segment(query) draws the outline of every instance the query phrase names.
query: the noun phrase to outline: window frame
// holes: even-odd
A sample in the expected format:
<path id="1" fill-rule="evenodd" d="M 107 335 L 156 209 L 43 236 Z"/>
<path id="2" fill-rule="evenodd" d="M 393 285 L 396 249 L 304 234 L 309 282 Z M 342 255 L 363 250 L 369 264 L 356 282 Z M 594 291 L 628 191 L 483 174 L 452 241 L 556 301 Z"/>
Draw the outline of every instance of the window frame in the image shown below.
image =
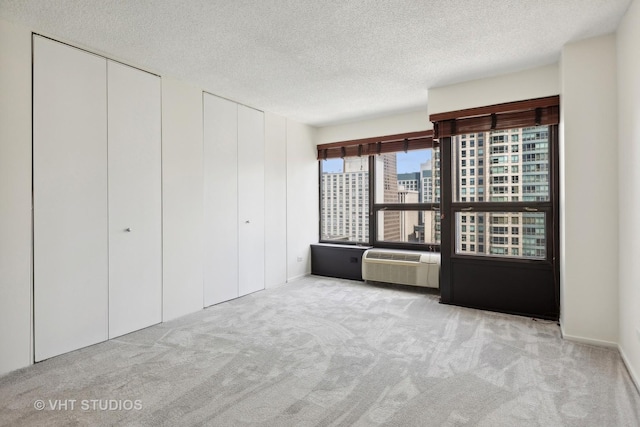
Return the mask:
<path id="1" fill-rule="evenodd" d="M 557 124 L 547 124 L 548 140 L 547 152 L 549 181 L 544 184 L 549 186 L 548 191 L 549 197 L 548 201 L 455 201 L 453 182 L 456 178 L 453 174 L 455 169 L 453 165 L 454 159 L 453 153 L 454 137 L 446 137 L 449 147 L 445 160 L 444 154 L 441 161 L 450 163 L 450 202 L 443 206 L 444 214 L 451 218 L 451 227 L 453 227 L 448 245 L 450 251 L 449 256 L 453 260 L 501 261 L 530 264 L 553 264 L 556 257 L 558 236 L 557 217 L 559 202 L 559 137 Z M 457 252 L 457 239 L 455 231 L 456 221 L 456 215 L 463 212 L 479 214 L 496 212 L 505 213 L 543 213 L 545 217 L 545 234 L 546 238 L 545 251 L 545 257 L 541 258 L 527 257 L 521 252 L 517 257 L 510 254 L 500 255 L 487 252 L 483 254 L 466 254 Z M 511 195 L 511 183 L 507 181 L 504 185 L 510 190 L 504 194 Z M 489 132 L 485 131 L 474 131 L 469 133 L 478 133 Z M 506 168 L 510 168 L 508 162 Z M 534 182 L 528 185 L 536 185 Z"/>
<path id="2" fill-rule="evenodd" d="M 369 222 L 370 232 L 370 241 L 373 247 L 381 248 L 410 250 L 421 251 L 440 251 L 440 242 L 427 242 L 423 243 L 409 242 L 398 242 L 379 240 L 377 234 L 379 213 L 387 211 L 408 212 L 413 212 L 434 211 L 440 213 L 440 202 L 418 203 L 376 203 L 376 189 L 375 184 L 377 174 L 383 172 L 376 169 L 375 156 L 371 156 L 369 165 L 371 182 L 370 187 L 370 198 L 371 208 L 370 213 L 371 217 Z M 431 148 L 422 148 L 434 150 L 439 148 L 436 141 Z M 435 181 L 437 174 L 433 168 L 433 178 Z M 439 159 L 438 165 L 440 165 L 441 159 Z M 399 153 L 403 151 L 397 151 L 394 153 Z M 434 155 L 431 159 L 435 159 Z M 442 186 L 440 190 L 442 193 Z"/>
<path id="3" fill-rule="evenodd" d="M 371 207 L 372 203 L 371 198 L 371 187 L 372 183 L 371 176 L 371 159 L 369 159 L 368 164 L 369 169 L 368 172 L 369 199 L 368 207 L 369 227 L 366 234 L 369 238 L 369 242 L 363 241 L 341 241 L 337 240 L 323 239 L 322 219 L 323 197 L 322 179 L 323 177 L 323 161 L 327 159 L 318 159 L 318 198 L 319 202 L 318 207 L 318 230 L 319 234 L 318 243 L 351 246 L 372 246 L 370 242 L 371 234 Z"/>
<path id="4" fill-rule="evenodd" d="M 439 210 L 440 203 L 375 203 L 375 191 L 376 173 L 383 173 L 376 170 L 376 158 L 377 154 L 398 153 L 416 150 L 438 148 L 438 144 L 433 141 L 433 130 L 423 131 L 346 141 L 317 145 L 318 157 L 318 239 L 319 243 L 353 246 L 362 246 L 423 251 L 438 251 L 441 244 L 434 242 L 425 243 L 403 242 L 392 242 L 377 239 L 378 221 L 378 212 L 391 211 L 424 211 Z M 340 241 L 323 239 L 322 220 L 323 198 L 322 186 L 323 168 L 323 159 L 356 157 L 368 157 L 369 217 L 368 242 L 362 241 Z"/>

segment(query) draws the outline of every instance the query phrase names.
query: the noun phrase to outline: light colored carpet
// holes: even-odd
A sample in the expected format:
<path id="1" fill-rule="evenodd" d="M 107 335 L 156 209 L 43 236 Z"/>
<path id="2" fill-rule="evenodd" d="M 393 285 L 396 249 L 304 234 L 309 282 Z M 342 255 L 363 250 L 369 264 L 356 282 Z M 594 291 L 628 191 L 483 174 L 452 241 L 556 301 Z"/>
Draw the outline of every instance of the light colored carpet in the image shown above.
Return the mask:
<path id="1" fill-rule="evenodd" d="M 189 316 L 42 362 L 0 378 L 0 425 L 75 425 L 350 426 L 588 426 L 640 426 L 640 399 L 617 351 L 562 340 L 556 323 L 438 304 L 438 296 L 426 290 L 412 290 L 316 277 L 311 277 L 225 303 Z M 34 409 L 41 399 L 45 409 Z"/>

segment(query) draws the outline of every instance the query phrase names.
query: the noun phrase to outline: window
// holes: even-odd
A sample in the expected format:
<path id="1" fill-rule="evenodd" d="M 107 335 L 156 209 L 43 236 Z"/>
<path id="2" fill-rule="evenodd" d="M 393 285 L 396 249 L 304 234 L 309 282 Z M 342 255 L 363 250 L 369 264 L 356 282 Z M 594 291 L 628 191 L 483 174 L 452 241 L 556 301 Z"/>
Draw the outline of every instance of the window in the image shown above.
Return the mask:
<path id="1" fill-rule="evenodd" d="M 367 243 L 369 239 L 369 175 L 367 158 L 356 157 L 341 159 L 329 159 L 320 161 L 321 173 L 320 193 L 321 219 L 321 240 L 325 241 L 340 242 Z"/>
<path id="2" fill-rule="evenodd" d="M 373 157 L 375 188 L 374 210 L 377 224 L 373 230 L 374 242 L 378 244 L 410 245 L 414 244 L 440 244 L 440 216 L 439 209 L 440 179 L 433 179 L 438 171 L 436 160 L 438 153 L 438 149 L 422 149 L 403 152 L 381 154 Z M 413 176 L 416 182 L 415 191 L 405 186 L 398 186 L 399 179 L 406 181 Z"/>
<path id="3" fill-rule="evenodd" d="M 464 173 L 460 166 L 463 160 L 457 156 L 456 142 L 452 139 L 452 198 L 453 204 L 465 202 L 459 209 L 472 210 L 465 213 L 465 217 L 473 217 L 477 222 L 488 221 L 491 225 L 482 235 L 478 235 L 478 241 L 486 241 L 490 244 L 487 253 L 463 251 L 461 233 L 464 222 L 462 212 L 455 212 L 456 235 L 454 243 L 455 253 L 463 255 L 476 255 L 480 254 L 504 257 L 512 257 L 532 259 L 545 259 L 547 248 L 547 217 L 551 214 L 550 205 L 551 200 L 549 167 L 549 134 L 547 125 L 512 129 L 508 131 L 508 139 L 505 131 L 489 131 L 484 133 L 484 140 L 490 141 L 489 154 L 490 167 L 486 169 L 487 173 L 477 175 L 477 194 L 489 193 L 489 197 L 478 200 L 475 206 L 469 207 L 467 201 L 462 198 L 469 192 L 458 182 Z M 491 210 L 483 210 L 482 204 L 492 202 Z M 520 239 L 521 233 L 523 237 L 532 236 L 534 240 Z M 521 159 L 519 154 L 509 154 L 523 152 Z M 528 205 L 520 204 L 516 206 L 512 203 L 524 203 Z M 521 230 L 519 223 L 525 224 Z"/>
<path id="4" fill-rule="evenodd" d="M 439 211 L 433 210 L 424 211 L 408 210 L 377 210 L 377 226 L 376 240 L 380 242 L 407 243 L 420 244 L 440 242 Z"/>
<path id="5" fill-rule="evenodd" d="M 489 227 L 486 233 L 479 229 L 479 233 L 483 234 L 477 238 L 480 243 L 487 239 L 493 248 L 488 254 L 536 259 L 544 259 L 546 255 L 546 215 L 542 213 L 532 213 L 524 212 L 520 213 L 506 212 L 479 212 L 473 214 L 478 220 L 488 218 L 489 224 L 509 224 L 508 217 L 511 216 L 512 223 L 517 223 L 521 219 L 523 223 L 532 225 L 523 227 L 523 239 L 518 238 L 520 230 L 518 226 L 509 227 L 500 225 Z M 456 227 L 461 227 L 461 212 L 456 212 Z M 461 240 L 457 240 L 456 253 L 461 254 Z M 494 250 L 497 245 L 509 246 L 507 250 Z"/>
<path id="6" fill-rule="evenodd" d="M 476 193 L 480 195 L 488 191 L 491 197 L 479 199 L 477 201 L 494 202 L 529 202 L 550 201 L 549 183 L 548 146 L 548 141 L 541 141 L 535 144 L 541 152 L 536 153 L 538 160 L 533 164 L 524 165 L 526 157 L 520 160 L 518 155 L 507 156 L 503 155 L 493 155 L 489 157 L 492 164 L 484 175 L 484 169 L 478 169 L 477 179 L 478 187 Z M 541 138 L 548 133 L 545 126 L 531 128 L 517 129 L 512 131 L 511 137 L 518 136 L 508 144 L 496 145 L 505 138 L 505 134 L 493 135 L 489 131 L 485 137 L 494 143 L 490 148 L 492 152 L 500 152 L 509 148 L 513 151 L 521 151 L 521 148 L 514 148 L 525 144 L 520 141 L 520 134 L 534 134 Z M 458 175 L 467 177 L 472 169 L 468 171 L 459 167 L 464 160 L 456 157 L 456 148 L 452 149 L 453 157 L 453 163 L 452 167 L 454 176 Z M 462 202 L 462 196 L 466 195 L 461 186 L 456 184 L 457 178 L 453 178 L 453 202 Z M 526 185 L 505 185 L 508 184 L 519 184 L 521 181 Z M 489 185 L 483 185 L 488 181 Z"/>
<path id="7" fill-rule="evenodd" d="M 326 242 L 351 244 L 362 243 L 382 246 L 399 245 L 421 249 L 428 249 L 428 244 L 434 244 L 440 241 L 440 216 L 439 212 L 440 192 L 439 150 L 433 149 L 432 130 L 404 134 L 325 144 L 317 146 L 320 174 L 320 242 Z"/>

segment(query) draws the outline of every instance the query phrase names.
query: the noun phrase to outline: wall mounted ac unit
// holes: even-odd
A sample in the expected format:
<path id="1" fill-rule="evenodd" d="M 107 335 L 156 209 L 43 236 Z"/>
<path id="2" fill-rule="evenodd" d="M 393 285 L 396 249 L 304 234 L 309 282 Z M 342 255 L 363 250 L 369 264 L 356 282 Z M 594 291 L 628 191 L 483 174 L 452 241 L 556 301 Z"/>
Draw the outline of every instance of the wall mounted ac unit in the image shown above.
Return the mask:
<path id="1" fill-rule="evenodd" d="M 440 258 L 440 253 L 381 249 L 370 249 L 364 252 L 362 262 L 362 276 L 364 280 L 434 288 L 439 288 Z"/>

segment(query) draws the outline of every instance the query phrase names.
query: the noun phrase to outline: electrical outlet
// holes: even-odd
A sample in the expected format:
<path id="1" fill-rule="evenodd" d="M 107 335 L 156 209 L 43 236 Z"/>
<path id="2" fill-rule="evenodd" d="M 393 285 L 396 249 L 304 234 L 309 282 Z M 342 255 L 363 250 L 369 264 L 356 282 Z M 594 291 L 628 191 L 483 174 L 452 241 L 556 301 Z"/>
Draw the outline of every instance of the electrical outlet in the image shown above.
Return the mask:
<path id="1" fill-rule="evenodd" d="M 639 342 L 640 340 L 640 328 L 636 328 L 636 335 Z"/>
<path id="2" fill-rule="evenodd" d="M 303 258 L 301 257 L 297 257 L 297 262 L 302 262 L 303 260 Z"/>

